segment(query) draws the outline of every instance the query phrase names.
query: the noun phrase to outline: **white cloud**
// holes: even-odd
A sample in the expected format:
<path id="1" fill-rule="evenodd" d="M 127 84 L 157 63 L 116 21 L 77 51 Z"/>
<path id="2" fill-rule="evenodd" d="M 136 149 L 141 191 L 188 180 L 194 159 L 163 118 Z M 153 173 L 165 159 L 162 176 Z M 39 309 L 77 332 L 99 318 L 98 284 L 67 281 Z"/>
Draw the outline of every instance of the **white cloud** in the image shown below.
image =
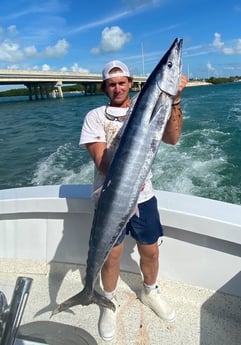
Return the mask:
<path id="1" fill-rule="evenodd" d="M 129 17 L 127 16 L 132 15 L 132 12 L 130 11 L 122 11 L 124 12 L 119 12 L 116 14 L 99 20 L 85 24 L 74 29 L 69 32 L 70 33 L 74 33 L 84 31 L 97 27 L 105 25 L 111 22 L 120 20 L 122 18 Z"/>
<path id="2" fill-rule="evenodd" d="M 43 64 L 42 67 L 42 71 L 47 71 L 51 70 L 50 66 L 47 64 Z"/>
<path id="3" fill-rule="evenodd" d="M 19 48 L 19 45 L 9 40 L 4 40 L 0 45 L 0 61 L 8 62 L 13 63 L 21 60 L 23 55 Z"/>
<path id="4" fill-rule="evenodd" d="M 23 49 L 23 51 L 25 56 L 28 57 L 36 56 L 37 54 L 37 50 L 35 46 L 30 46 Z"/>
<path id="5" fill-rule="evenodd" d="M 132 34 L 123 32 L 123 30 L 118 26 L 112 26 L 111 28 L 107 27 L 102 31 L 101 40 L 99 47 L 94 48 L 90 51 L 95 54 L 106 53 L 118 51 L 127 43 L 131 40 L 131 35 Z"/>
<path id="6" fill-rule="evenodd" d="M 223 53 L 226 55 L 233 55 L 237 54 L 240 55 L 241 53 L 241 39 L 238 39 L 235 43 L 235 45 L 231 47 L 226 47 L 223 49 Z"/>
<path id="7" fill-rule="evenodd" d="M 14 65 L 10 65 L 6 68 L 8 69 L 15 70 L 19 69 L 19 65 L 17 64 L 12 64 Z"/>
<path id="8" fill-rule="evenodd" d="M 18 34 L 16 25 L 12 25 L 7 28 L 5 33 L 3 28 L 0 27 L 0 61 L 6 63 L 10 63 L 12 64 L 21 62 L 26 61 L 30 59 L 37 58 L 43 58 L 48 57 L 55 58 L 59 58 L 67 54 L 69 47 L 69 43 L 64 39 L 58 40 L 55 45 L 46 47 L 43 51 L 39 51 L 35 45 L 27 46 L 22 46 L 18 43 L 21 42 L 14 37 Z"/>
<path id="9" fill-rule="evenodd" d="M 19 44 L 13 41 L 13 40 L 6 39 L 0 43 L 0 61 L 10 63 L 14 63 L 18 62 L 23 61 L 27 58 L 35 57 L 37 55 L 37 51 L 35 47 L 36 46 L 32 46 L 21 48 Z"/>
<path id="10" fill-rule="evenodd" d="M 61 57 L 67 54 L 69 46 L 69 44 L 65 39 L 61 39 L 60 41 L 59 39 L 55 46 L 49 46 L 45 48 L 44 53 L 45 56 L 55 58 Z"/>
<path id="11" fill-rule="evenodd" d="M 65 66 L 60 69 L 60 70 L 64 72 L 68 72 L 69 71 L 74 72 L 89 73 L 89 70 L 85 68 L 80 67 L 78 64 L 79 63 L 75 63 L 69 68 Z"/>
<path id="12" fill-rule="evenodd" d="M 241 39 L 232 40 L 232 42 L 230 42 L 230 46 L 226 46 L 228 45 L 224 43 L 221 38 L 221 34 L 219 33 L 215 33 L 214 35 L 214 39 L 212 44 L 214 48 L 218 50 L 225 55 L 241 55 Z"/>
<path id="13" fill-rule="evenodd" d="M 144 6 L 157 5 L 160 3 L 160 0 L 123 0 L 123 2 L 127 3 L 129 6 L 136 7 Z"/>
<path id="14" fill-rule="evenodd" d="M 87 69 L 85 69 L 79 66 L 78 63 L 74 63 L 71 67 L 70 70 L 73 72 L 80 72 L 87 73 L 90 71 Z"/>
<path id="15" fill-rule="evenodd" d="M 110 23 L 117 22 L 121 19 L 126 18 L 133 16 L 150 8 L 157 5 L 162 4 L 168 0 L 122 0 L 122 2 L 126 5 L 124 9 L 122 11 L 118 10 L 117 14 L 112 14 L 108 16 L 98 20 L 95 20 L 92 22 L 87 23 L 77 27 L 76 28 L 69 31 L 69 34 L 71 34 L 79 32 L 88 30 L 94 28 L 106 25 Z M 100 48 L 93 48 L 95 50 Z"/>
<path id="16" fill-rule="evenodd" d="M 17 34 L 17 30 L 15 25 L 12 25 L 8 27 L 7 30 L 10 35 L 13 36 Z"/>
<path id="17" fill-rule="evenodd" d="M 215 71 L 215 68 L 212 66 L 210 62 L 208 62 L 207 65 L 206 65 L 208 70 L 211 71 Z"/>
<path id="18" fill-rule="evenodd" d="M 221 49 L 224 45 L 224 44 L 221 40 L 221 35 L 219 33 L 215 33 L 214 35 L 213 46 L 218 49 Z"/>

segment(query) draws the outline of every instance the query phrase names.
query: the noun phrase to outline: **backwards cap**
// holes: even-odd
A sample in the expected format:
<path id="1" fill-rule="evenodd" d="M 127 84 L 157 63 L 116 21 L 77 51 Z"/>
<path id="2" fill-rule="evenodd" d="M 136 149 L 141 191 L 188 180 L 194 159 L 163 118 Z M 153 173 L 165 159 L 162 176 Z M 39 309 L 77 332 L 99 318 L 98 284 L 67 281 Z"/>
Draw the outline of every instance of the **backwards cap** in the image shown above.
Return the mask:
<path id="1" fill-rule="evenodd" d="M 110 78 L 114 77 L 123 76 L 130 77 L 130 73 L 128 67 L 122 62 L 118 60 L 113 60 L 106 64 L 102 72 L 102 77 L 103 81 Z M 122 71 L 120 71 L 113 73 L 110 74 L 110 72 L 113 68 L 117 68 L 121 70 Z"/>

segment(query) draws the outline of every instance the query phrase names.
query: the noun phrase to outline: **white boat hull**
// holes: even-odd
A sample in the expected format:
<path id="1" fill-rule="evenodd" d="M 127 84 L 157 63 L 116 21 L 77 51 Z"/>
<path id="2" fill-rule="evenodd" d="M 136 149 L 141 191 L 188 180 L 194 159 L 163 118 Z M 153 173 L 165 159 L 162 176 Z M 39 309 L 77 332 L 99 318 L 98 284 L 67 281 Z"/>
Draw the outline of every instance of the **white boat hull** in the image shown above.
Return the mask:
<path id="1" fill-rule="evenodd" d="M 160 345 L 171 345 L 175 344 L 196 345 L 214 344 L 223 345 L 236 345 L 241 343 L 241 330 L 240 326 L 241 314 L 241 206 L 185 195 L 156 191 L 161 218 L 165 233 L 161 247 L 159 281 L 162 295 L 172 304 L 176 311 L 176 321 L 174 325 L 168 325 L 160 319 L 138 299 L 141 286 L 141 277 L 139 273 L 139 258 L 134 241 L 128 236 L 125 241 L 125 250 L 121 263 L 122 272 L 118 286 L 118 326 L 113 344 L 124 345 L 137 344 Z M 0 288 L 10 300 L 17 277 L 22 275 L 33 278 L 33 282 L 15 345 L 69 344 L 78 345 L 105 345 L 98 333 L 99 306 L 95 305 L 73 307 L 70 312 L 57 314 L 53 320 L 48 320 L 57 303 L 82 290 L 84 281 L 89 235 L 93 213 L 90 185 L 62 185 L 13 189 L 0 191 Z"/>
<path id="2" fill-rule="evenodd" d="M 55 262 L 84 265 L 87 257 L 89 233 L 93 214 L 93 204 L 91 198 L 91 185 L 61 185 L 59 186 L 48 186 L 21 188 L 0 191 L 0 244 L 1 272 L 20 269 L 30 273 L 37 271 L 46 271 L 48 265 Z M 156 191 L 161 218 L 165 234 L 160 250 L 160 279 L 167 279 L 202 287 L 235 295 L 241 297 L 241 206 L 226 203 L 197 197 L 160 191 Z M 139 273 L 139 258 L 134 241 L 128 235 L 125 241 L 125 251 L 121 263 L 121 269 L 128 272 Z"/>

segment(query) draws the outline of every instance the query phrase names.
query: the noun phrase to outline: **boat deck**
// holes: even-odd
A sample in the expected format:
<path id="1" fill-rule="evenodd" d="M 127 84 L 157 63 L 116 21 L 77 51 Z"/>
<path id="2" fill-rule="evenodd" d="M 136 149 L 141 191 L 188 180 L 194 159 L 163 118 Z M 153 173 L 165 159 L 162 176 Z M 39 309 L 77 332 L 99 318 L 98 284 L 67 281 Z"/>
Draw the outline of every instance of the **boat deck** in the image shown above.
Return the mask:
<path id="1" fill-rule="evenodd" d="M 154 313 L 141 303 L 138 297 L 141 285 L 141 277 L 137 274 L 121 272 L 121 277 L 119 282 L 117 298 L 118 302 L 118 323 L 116 336 L 112 341 L 106 342 L 101 339 L 98 333 L 98 322 L 100 309 L 97 305 L 77 306 L 66 312 L 62 312 L 50 319 L 50 315 L 56 304 L 75 294 L 81 290 L 83 286 L 82 281 L 85 271 L 83 266 L 53 263 L 46 274 L 36 272 L 32 274 L 24 274 L 24 276 L 34 278 L 15 345 L 33 345 L 38 344 L 61 345 L 102 345 L 108 343 L 112 345 L 182 345 L 236 345 L 241 344 L 241 298 L 206 289 L 186 285 L 176 282 L 164 280 L 160 282 L 161 290 L 164 296 L 174 307 L 176 311 L 176 322 L 171 324 L 160 320 Z M 23 274 L 12 273 L 10 268 L 9 272 L 0 272 L 0 290 L 4 292 L 9 302 L 10 301 L 17 277 Z"/>

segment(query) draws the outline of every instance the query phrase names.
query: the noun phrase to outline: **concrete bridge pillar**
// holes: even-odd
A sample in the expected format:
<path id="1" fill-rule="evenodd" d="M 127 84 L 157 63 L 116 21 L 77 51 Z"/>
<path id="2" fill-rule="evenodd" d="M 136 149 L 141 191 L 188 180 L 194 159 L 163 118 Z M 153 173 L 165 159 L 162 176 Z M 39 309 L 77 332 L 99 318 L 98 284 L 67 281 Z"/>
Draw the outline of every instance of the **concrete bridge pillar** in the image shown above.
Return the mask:
<path id="1" fill-rule="evenodd" d="M 95 95 L 96 91 L 96 83 L 83 83 L 84 87 L 85 95 Z"/>
<path id="2" fill-rule="evenodd" d="M 61 86 L 57 86 L 58 91 L 60 99 L 61 98 L 63 98 L 63 94 Z"/>
<path id="3" fill-rule="evenodd" d="M 33 88 L 34 90 L 35 100 L 38 100 L 39 98 L 39 90 L 38 85 L 34 85 Z"/>
<path id="4" fill-rule="evenodd" d="M 35 83 L 29 83 L 24 85 L 28 88 L 29 92 L 29 100 L 33 100 L 33 95 L 34 95 L 36 100 L 40 99 L 39 98 L 39 85 Z"/>
<path id="5" fill-rule="evenodd" d="M 29 100 L 33 101 L 32 100 L 32 89 L 31 85 L 28 86 L 29 94 Z"/>
<path id="6" fill-rule="evenodd" d="M 56 96 L 56 90 L 54 88 L 52 91 L 52 98 L 54 98 L 55 100 Z"/>
<path id="7" fill-rule="evenodd" d="M 44 98 L 44 90 L 42 84 L 39 85 L 39 90 L 42 101 Z"/>
<path id="8" fill-rule="evenodd" d="M 57 90 L 58 88 L 58 93 L 60 98 L 63 98 L 62 83 L 62 81 L 58 81 L 56 84 Z"/>
<path id="9" fill-rule="evenodd" d="M 37 101 L 40 97 L 42 100 L 49 97 L 51 93 L 52 95 L 53 96 L 51 97 L 56 98 L 56 94 L 55 83 L 49 82 L 51 83 L 47 83 L 41 82 L 39 83 L 29 83 L 25 84 L 29 91 L 29 100 L 33 100 L 33 96 L 34 96 Z M 61 87 L 62 86 L 58 87 L 58 92 L 61 98 L 62 96 L 63 98 L 63 93 Z"/>

